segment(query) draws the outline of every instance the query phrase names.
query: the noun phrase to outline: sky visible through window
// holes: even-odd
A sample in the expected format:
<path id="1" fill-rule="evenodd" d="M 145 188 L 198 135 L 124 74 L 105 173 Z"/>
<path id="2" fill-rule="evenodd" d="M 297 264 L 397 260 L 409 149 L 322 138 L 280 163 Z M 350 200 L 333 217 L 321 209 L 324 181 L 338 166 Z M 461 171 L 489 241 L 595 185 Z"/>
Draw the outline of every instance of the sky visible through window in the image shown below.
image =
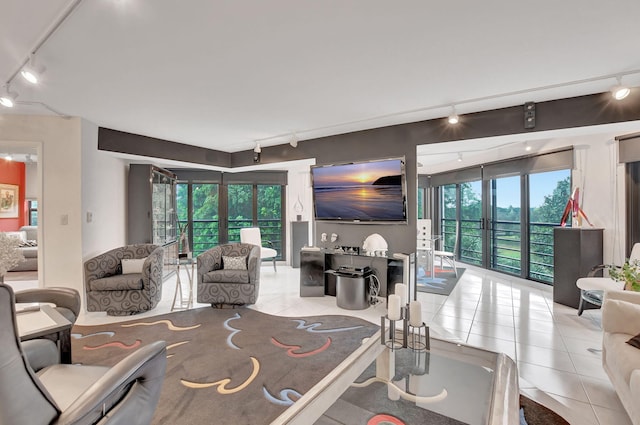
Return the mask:
<path id="1" fill-rule="evenodd" d="M 570 170 L 561 170 L 557 171 L 533 174 L 530 175 L 530 207 L 535 208 L 541 206 L 544 201 L 544 197 L 552 194 L 557 185 L 558 181 L 562 180 L 570 175 Z M 509 178 L 499 179 L 499 186 L 498 207 L 508 208 L 509 206 L 520 207 L 520 179 L 519 178 Z"/>

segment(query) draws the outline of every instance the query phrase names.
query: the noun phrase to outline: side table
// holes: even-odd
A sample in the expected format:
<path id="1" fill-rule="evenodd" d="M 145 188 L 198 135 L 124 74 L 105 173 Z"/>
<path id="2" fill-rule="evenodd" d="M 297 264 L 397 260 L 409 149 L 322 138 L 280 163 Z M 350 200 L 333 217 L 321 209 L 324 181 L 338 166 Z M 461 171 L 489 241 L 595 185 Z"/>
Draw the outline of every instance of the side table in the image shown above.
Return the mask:
<path id="1" fill-rule="evenodd" d="M 194 271 L 196 260 L 195 258 L 179 258 L 173 263 L 177 266 L 176 271 L 176 286 L 171 311 L 178 310 L 183 310 L 192 308 L 193 304 L 193 287 Z M 183 292 L 181 278 L 181 268 L 185 268 L 188 278 L 188 295 L 186 299 L 183 298 Z"/>
<path id="2" fill-rule="evenodd" d="M 72 364 L 71 341 L 71 333 L 72 323 L 70 322 L 50 305 L 46 304 L 36 304 L 36 305 L 16 309 L 16 320 L 20 341 L 26 341 L 43 337 L 53 337 L 58 347 L 61 362 L 67 364 Z"/>

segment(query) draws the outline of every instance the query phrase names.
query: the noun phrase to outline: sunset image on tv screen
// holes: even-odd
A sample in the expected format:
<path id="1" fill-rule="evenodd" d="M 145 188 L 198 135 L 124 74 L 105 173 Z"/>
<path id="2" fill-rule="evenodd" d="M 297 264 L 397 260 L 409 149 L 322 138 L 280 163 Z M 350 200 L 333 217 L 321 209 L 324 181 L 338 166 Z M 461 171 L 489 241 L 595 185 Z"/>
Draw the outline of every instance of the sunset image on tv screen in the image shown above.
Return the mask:
<path id="1" fill-rule="evenodd" d="M 369 220 L 381 220 L 396 221 L 405 219 L 403 188 L 403 161 L 399 159 L 386 160 L 312 168 L 313 185 L 316 219 Z"/>

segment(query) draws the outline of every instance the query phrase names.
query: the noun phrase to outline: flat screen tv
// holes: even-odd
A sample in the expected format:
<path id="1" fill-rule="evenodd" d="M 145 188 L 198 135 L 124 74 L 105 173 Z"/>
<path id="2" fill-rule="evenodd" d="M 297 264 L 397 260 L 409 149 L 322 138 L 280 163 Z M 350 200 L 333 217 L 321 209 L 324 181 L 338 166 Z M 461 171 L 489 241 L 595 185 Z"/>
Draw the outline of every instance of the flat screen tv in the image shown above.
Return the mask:
<path id="1" fill-rule="evenodd" d="M 315 219 L 356 223 L 373 222 L 385 222 L 406 223 L 406 186 L 405 161 L 403 157 L 389 159 L 311 167 Z"/>

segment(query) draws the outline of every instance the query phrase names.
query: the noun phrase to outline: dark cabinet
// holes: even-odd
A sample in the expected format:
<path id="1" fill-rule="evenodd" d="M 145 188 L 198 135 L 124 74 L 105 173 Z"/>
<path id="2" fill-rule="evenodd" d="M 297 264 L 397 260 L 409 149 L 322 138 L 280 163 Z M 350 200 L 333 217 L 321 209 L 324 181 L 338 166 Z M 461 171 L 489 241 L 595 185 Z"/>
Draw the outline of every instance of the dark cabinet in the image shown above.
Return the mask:
<path id="1" fill-rule="evenodd" d="M 309 229 L 307 221 L 295 221 L 291 223 L 291 266 L 294 268 L 300 268 L 300 252 L 303 247 L 308 244 L 308 229 Z"/>
<path id="2" fill-rule="evenodd" d="M 593 266 L 603 263 L 603 229 L 589 228 L 559 228 L 554 228 L 554 267 L 553 300 L 558 303 L 572 307 L 577 309 L 580 301 L 580 291 L 576 284 L 577 278 L 586 277 Z"/>
<path id="3" fill-rule="evenodd" d="M 129 168 L 128 183 L 128 213 L 127 238 L 128 244 L 149 243 L 164 247 L 164 277 L 175 271 L 177 256 L 176 175 L 168 171 L 148 164 L 131 164 Z"/>

